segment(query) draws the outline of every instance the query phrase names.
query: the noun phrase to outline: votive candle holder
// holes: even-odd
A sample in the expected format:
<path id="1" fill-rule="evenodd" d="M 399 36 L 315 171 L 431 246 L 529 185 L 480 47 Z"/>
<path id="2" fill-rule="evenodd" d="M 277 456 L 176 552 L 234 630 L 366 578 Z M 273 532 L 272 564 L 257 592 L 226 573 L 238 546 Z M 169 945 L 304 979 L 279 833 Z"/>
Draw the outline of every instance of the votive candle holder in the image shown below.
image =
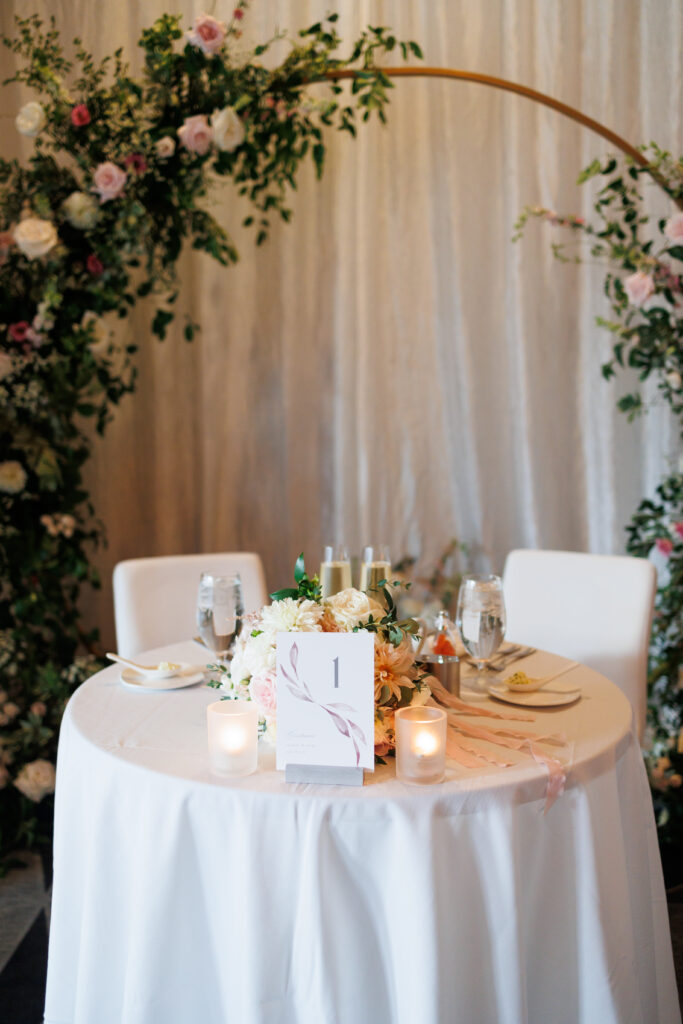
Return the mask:
<path id="1" fill-rule="evenodd" d="M 248 775 L 256 771 L 258 759 L 258 712 L 254 704 L 248 701 L 238 700 L 225 700 L 212 703 L 207 708 L 207 723 L 209 755 L 212 773 L 236 777 Z"/>
<path id="2" fill-rule="evenodd" d="M 431 707 L 408 707 L 397 710 L 395 714 L 396 760 L 396 770 L 397 778 L 410 784 L 432 784 L 442 782 L 445 776 L 447 717 L 445 710 Z"/>

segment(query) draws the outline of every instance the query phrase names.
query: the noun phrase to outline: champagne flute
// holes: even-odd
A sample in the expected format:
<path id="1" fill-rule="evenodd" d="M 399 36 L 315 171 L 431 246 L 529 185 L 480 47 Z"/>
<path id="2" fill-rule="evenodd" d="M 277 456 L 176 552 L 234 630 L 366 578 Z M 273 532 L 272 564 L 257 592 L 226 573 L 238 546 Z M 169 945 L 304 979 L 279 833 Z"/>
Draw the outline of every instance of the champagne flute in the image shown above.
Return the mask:
<path id="1" fill-rule="evenodd" d="M 351 587 L 351 566 L 348 554 L 348 550 L 345 545 L 329 545 L 324 547 L 323 558 L 320 569 L 320 578 L 322 597 L 324 599 Z"/>
<path id="2" fill-rule="evenodd" d="M 212 572 L 203 572 L 200 578 L 197 603 L 197 626 L 200 637 L 206 646 L 213 651 L 218 660 L 223 660 L 233 651 L 235 641 L 240 630 L 244 612 L 241 580 L 239 575 L 223 575 Z"/>
<path id="3" fill-rule="evenodd" d="M 503 641 L 506 625 L 506 618 L 502 582 L 500 576 L 471 574 L 463 577 L 459 591 L 456 616 L 456 624 L 467 652 L 477 663 L 477 687 L 485 691 L 489 675 L 486 670 L 486 666 Z"/>
<path id="4" fill-rule="evenodd" d="M 364 547 L 360 573 L 360 590 L 365 592 L 376 601 L 383 603 L 383 595 L 377 588 L 380 581 L 390 579 L 391 567 L 389 549 L 386 544 L 368 546 Z"/>

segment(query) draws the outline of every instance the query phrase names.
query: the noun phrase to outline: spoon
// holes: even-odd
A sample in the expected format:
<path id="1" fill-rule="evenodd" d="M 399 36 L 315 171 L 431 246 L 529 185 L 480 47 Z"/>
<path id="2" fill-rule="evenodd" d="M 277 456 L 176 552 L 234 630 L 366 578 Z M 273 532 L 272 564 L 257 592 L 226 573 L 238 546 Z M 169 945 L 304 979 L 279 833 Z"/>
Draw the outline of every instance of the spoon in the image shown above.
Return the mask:
<path id="1" fill-rule="evenodd" d="M 113 653 L 107 653 L 106 657 L 111 660 L 131 667 L 139 673 L 150 679 L 163 679 L 176 675 L 187 667 L 180 664 L 169 662 L 162 662 L 155 666 L 143 665 Z"/>
<path id="2" fill-rule="evenodd" d="M 573 661 L 557 672 L 544 677 L 536 678 L 532 678 L 526 677 L 524 673 L 515 673 L 506 679 L 502 680 L 508 689 L 517 692 L 532 692 L 537 690 L 577 667 L 579 663 L 577 661 Z M 517 681 L 513 681 L 517 676 Z"/>

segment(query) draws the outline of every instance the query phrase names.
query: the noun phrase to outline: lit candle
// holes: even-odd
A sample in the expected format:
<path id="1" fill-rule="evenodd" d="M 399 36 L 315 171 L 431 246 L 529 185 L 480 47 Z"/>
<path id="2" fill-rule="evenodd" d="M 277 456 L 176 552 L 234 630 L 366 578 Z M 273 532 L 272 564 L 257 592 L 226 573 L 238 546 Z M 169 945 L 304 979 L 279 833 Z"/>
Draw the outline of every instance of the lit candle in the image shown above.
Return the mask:
<path id="1" fill-rule="evenodd" d="M 400 709 L 395 713 L 396 754 L 396 773 L 398 778 L 408 783 L 427 784 L 441 782 L 445 774 L 447 716 L 445 710 L 429 707 L 410 707 Z"/>
<path id="2" fill-rule="evenodd" d="M 438 740 L 433 734 L 427 731 L 423 731 L 416 734 L 414 740 L 414 752 L 419 757 L 423 757 L 434 754 L 438 746 Z"/>
<path id="3" fill-rule="evenodd" d="M 250 774 L 256 770 L 258 757 L 258 712 L 251 702 L 238 700 L 234 701 L 227 700 L 213 703 L 207 707 L 207 720 L 209 755 L 212 771 L 220 775 L 241 776 Z"/>

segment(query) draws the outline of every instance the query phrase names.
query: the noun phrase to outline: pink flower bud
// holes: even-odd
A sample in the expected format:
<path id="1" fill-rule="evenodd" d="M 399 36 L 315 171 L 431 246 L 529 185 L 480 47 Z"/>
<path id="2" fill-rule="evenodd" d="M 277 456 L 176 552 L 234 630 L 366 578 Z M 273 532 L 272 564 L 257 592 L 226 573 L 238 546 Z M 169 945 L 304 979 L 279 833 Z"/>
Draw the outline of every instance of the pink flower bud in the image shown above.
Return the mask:
<path id="1" fill-rule="evenodd" d="M 74 127 L 81 127 L 90 123 L 91 117 L 87 107 L 85 104 L 78 104 L 72 108 L 70 116 L 71 122 Z"/>

